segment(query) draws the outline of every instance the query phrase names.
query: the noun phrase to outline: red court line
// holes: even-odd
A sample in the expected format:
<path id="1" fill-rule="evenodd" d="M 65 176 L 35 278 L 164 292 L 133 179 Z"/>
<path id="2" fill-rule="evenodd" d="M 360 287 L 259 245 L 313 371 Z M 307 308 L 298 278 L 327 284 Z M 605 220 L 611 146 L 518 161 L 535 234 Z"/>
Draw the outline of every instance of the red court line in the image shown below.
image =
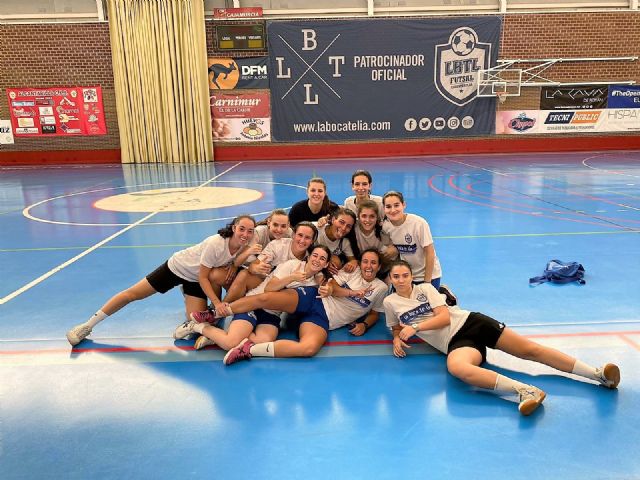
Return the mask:
<path id="1" fill-rule="evenodd" d="M 640 344 L 637 343 L 623 334 L 622 334 L 618 336 L 628 344 L 634 348 L 640 351 Z"/>
<path id="2" fill-rule="evenodd" d="M 35 350 L 10 350 L 0 351 L 0 355 L 24 355 L 31 354 L 35 355 L 57 353 L 114 353 L 137 352 L 166 351 L 195 351 L 194 346 L 165 346 L 163 347 L 125 347 L 91 348 L 55 349 Z M 636 349 L 640 350 L 640 346 L 624 335 L 640 335 L 640 330 L 635 331 L 588 332 L 561 333 L 539 334 L 523 335 L 528 338 L 558 338 L 581 337 L 614 336 L 618 336 Z M 339 341 L 327 342 L 323 346 L 356 346 L 379 345 L 391 345 L 393 340 L 387 339 L 381 340 L 369 340 Z M 418 339 L 413 339 L 408 342 L 418 344 L 424 342 Z M 220 349 L 217 345 L 206 349 Z"/>

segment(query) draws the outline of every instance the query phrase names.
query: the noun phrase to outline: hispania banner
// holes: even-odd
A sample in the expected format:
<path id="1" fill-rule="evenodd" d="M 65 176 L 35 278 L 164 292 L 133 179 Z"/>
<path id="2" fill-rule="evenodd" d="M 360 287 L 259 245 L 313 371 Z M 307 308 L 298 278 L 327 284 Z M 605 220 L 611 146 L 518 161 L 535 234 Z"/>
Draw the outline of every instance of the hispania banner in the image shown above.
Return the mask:
<path id="1" fill-rule="evenodd" d="M 608 104 L 609 108 L 621 109 L 640 108 L 640 86 L 611 86 L 609 91 Z"/>
<path id="2" fill-rule="evenodd" d="M 210 104 L 212 120 L 213 142 L 236 142 L 271 141 L 270 101 L 268 92 L 237 92 L 233 94 L 213 91 L 210 97 Z"/>
<path id="3" fill-rule="evenodd" d="M 544 87 L 541 89 L 540 102 L 540 110 L 566 110 L 589 109 L 602 109 L 607 107 L 608 86 L 593 86 L 585 85 L 583 86 L 574 86 L 568 87 L 564 86 L 552 87 Z"/>
<path id="4" fill-rule="evenodd" d="M 500 111 L 496 113 L 496 134 L 535 134 L 618 132 L 640 131 L 640 109 L 613 109 L 609 108 L 596 110 L 530 110 Z"/>
<path id="5" fill-rule="evenodd" d="M 268 22 L 270 62 L 269 82 L 273 99 L 273 136 L 276 141 L 299 141 L 391 139 L 491 135 L 495 128 L 495 98 L 478 98 L 476 88 L 478 71 L 496 64 L 502 20 L 497 15 L 451 19 L 363 20 L 320 22 L 306 21 Z"/>
<path id="6" fill-rule="evenodd" d="M 264 56 L 262 57 L 255 57 L 235 59 L 229 58 L 208 58 L 208 64 L 209 86 L 210 90 L 250 89 L 265 89 L 269 87 L 268 78 L 268 57 Z"/>
<path id="7" fill-rule="evenodd" d="M 106 127 L 102 97 L 101 87 L 96 86 L 88 87 L 55 87 L 36 89 L 32 88 L 16 89 L 7 89 L 12 125 L 15 136 L 68 135 L 106 135 L 107 131 Z"/>

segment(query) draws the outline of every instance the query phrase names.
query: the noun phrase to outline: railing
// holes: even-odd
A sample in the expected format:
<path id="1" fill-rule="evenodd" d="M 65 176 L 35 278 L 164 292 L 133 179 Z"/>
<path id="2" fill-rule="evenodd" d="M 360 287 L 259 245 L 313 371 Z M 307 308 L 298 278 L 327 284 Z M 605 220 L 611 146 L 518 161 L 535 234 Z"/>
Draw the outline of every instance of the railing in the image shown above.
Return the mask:
<path id="1" fill-rule="evenodd" d="M 336 18 L 441 15 L 532 13 L 545 12 L 619 11 L 638 11 L 640 0 L 578 0 L 563 2 L 551 0 L 364 0 L 341 1 L 337 0 L 226 0 L 205 0 L 205 15 L 213 16 L 213 8 L 263 7 L 264 18 Z M 107 21 L 106 14 L 105 0 L 95 0 L 95 9 L 90 8 L 91 4 L 85 1 L 80 5 L 71 0 L 49 0 L 49 2 L 26 2 L 22 0 L 1 0 L 0 5 L 0 23 L 90 22 Z"/>

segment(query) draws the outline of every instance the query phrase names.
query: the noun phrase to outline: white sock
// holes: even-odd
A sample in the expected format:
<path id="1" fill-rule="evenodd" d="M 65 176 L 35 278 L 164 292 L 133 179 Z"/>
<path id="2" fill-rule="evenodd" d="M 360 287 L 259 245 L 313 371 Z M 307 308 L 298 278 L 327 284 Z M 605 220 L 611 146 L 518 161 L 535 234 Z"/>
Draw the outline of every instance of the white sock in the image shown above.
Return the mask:
<path id="1" fill-rule="evenodd" d="M 101 310 L 98 310 L 86 323 L 93 329 L 98 323 L 102 321 L 109 316 Z"/>
<path id="2" fill-rule="evenodd" d="M 580 376 L 594 380 L 598 380 L 596 373 L 596 368 L 593 367 L 577 359 L 573 368 L 572 373 Z"/>
<path id="3" fill-rule="evenodd" d="M 274 342 L 267 342 L 265 343 L 261 343 L 253 345 L 250 349 L 251 356 L 264 357 L 275 357 L 274 346 Z"/>
<path id="4" fill-rule="evenodd" d="M 197 324 L 193 326 L 193 331 L 194 331 L 202 335 L 203 333 L 203 329 L 208 326 L 211 326 L 207 323 L 195 323 Z"/>
<path id="5" fill-rule="evenodd" d="M 495 391 L 507 393 L 517 393 L 519 389 L 524 387 L 528 387 L 528 385 L 517 381 L 497 373 L 496 385 L 495 383 L 494 389 Z"/>

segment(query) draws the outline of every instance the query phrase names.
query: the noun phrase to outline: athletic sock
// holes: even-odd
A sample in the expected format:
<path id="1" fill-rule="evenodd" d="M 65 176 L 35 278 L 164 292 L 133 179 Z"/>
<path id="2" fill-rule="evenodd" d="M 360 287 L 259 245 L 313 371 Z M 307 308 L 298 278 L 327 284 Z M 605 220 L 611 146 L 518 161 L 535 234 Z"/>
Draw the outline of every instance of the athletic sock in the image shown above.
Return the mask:
<path id="1" fill-rule="evenodd" d="M 579 360 L 576 360 L 573 369 L 571 373 L 587 378 L 594 380 L 600 380 L 596 373 L 596 368 L 589 365 Z"/>
<path id="2" fill-rule="evenodd" d="M 94 328 L 98 323 L 102 321 L 109 316 L 101 310 L 98 310 L 86 323 L 92 328 Z"/>
<path id="3" fill-rule="evenodd" d="M 211 326 L 207 323 L 195 323 L 197 324 L 193 326 L 193 331 L 198 333 L 202 335 L 203 333 L 203 329 L 208 326 Z"/>
<path id="4" fill-rule="evenodd" d="M 265 343 L 261 343 L 253 345 L 250 349 L 251 356 L 264 357 L 274 357 L 275 352 L 274 351 L 274 342 L 267 342 Z"/>
<path id="5" fill-rule="evenodd" d="M 494 389 L 495 391 L 509 393 L 517 393 L 519 389 L 528 387 L 529 385 L 522 383 L 497 373 L 496 385 L 495 383 Z"/>

